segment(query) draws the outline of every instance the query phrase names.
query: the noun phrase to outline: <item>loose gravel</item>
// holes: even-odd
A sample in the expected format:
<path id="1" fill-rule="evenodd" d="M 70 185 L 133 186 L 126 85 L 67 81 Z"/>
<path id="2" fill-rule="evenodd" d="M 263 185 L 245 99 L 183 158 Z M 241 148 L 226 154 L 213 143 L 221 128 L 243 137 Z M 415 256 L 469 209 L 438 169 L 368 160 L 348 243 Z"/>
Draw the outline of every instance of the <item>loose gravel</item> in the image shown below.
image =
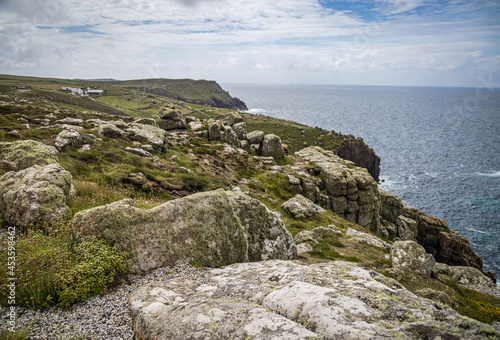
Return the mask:
<path id="1" fill-rule="evenodd" d="M 175 278 L 184 278 L 188 280 L 205 280 L 206 269 L 194 268 L 188 262 L 174 267 L 162 267 L 146 275 L 129 275 L 126 280 L 127 282 L 112 289 L 108 294 L 96 296 L 75 304 L 70 312 L 59 310 L 57 305 L 43 310 L 35 310 L 16 306 L 17 318 L 17 325 L 16 329 L 20 329 L 24 326 L 31 324 L 31 334 L 27 339 L 39 340 L 46 339 L 99 339 L 134 340 L 134 335 L 131 316 L 129 312 L 127 295 L 135 289 L 147 283 Z M 0 307 L 0 329 L 5 328 L 9 319 L 7 307 Z M 0 228 L 0 240 L 6 236 Z"/>

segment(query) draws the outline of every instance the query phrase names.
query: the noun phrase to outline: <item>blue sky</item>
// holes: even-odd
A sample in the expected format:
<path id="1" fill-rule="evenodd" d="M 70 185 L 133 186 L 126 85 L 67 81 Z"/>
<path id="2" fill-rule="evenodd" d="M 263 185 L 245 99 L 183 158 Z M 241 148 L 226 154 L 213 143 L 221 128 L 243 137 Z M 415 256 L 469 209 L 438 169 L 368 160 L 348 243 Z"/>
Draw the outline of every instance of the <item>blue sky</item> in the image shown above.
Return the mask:
<path id="1" fill-rule="evenodd" d="M 0 73 L 71 78 L 109 78 L 124 79 L 147 78 L 179 78 L 212 79 L 224 83 L 327 84 L 369 85 L 481 86 L 481 79 L 490 79 L 500 87 L 500 0 L 460 0 L 438 1 L 414 0 L 338 1 L 316 0 L 144 0 L 79 1 L 71 0 L 0 0 Z"/>

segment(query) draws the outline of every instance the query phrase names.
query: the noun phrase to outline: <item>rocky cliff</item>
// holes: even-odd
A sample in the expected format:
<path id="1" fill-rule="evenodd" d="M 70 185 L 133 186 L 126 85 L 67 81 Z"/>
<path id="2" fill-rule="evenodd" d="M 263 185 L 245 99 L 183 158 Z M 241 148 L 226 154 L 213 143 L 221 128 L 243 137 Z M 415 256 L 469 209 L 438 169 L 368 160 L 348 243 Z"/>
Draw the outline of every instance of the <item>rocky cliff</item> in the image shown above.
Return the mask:
<path id="1" fill-rule="evenodd" d="M 2 226 L 15 225 L 27 232 L 16 235 L 25 255 L 36 260 L 19 263 L 19 273 L 32 273 L 40 255 L 33 243 L 48 240 L 42 249 L 56 258 L 78 244 L 98 240 L 120 254 L 127 252 L 131 271 L 142 274 L 179 263 L 223 268 L 210 270 L 203 279 L 148 283 L 129 295 L 129 306 L 136 333 L 145 338 L 207 338 L 271 338 L 284 335 L 295 338 L 321 337 L 328 338 L 477 338 L 494 339 L 499 333 L 484 323 L 500 322 L 500 295 L 490 279 L 481 272 L 481 260 L 463 237 L 450 230 L 444 221 L 430 217 L 415 209 L 405 208 L 401 199 L 378 188 L 377 181 L 371 173 L 378 169 L 377 158 L 361 140 L 338 138 L 319 129 L 308 128 L 230 110 L 194 109 L 185 104 L 171 101 L 162 104 L 153 117 L 135 119 L 98 112 L 53 108 L 54 103 L 22 101 L 12 94 L 11 102 L 1 102 L 0 119 L 0 214 Z M 48 231 L 35 237 L 33 225 L 56 225 L 64 218 L 77 236 L 64 238 Z M 100 281 L 86 257 L 74 258 L 71 268 L 82 271 L 91 282 Z M 344 144 L 350 158 L 373 159 L 362 166 L 336 154 Z M 54 264 L 51 274 L 56 281 L 67 273 Z M 5 275 L 0 272 L 0 290 L 6 295 Z M 74 302 L 97 293 L 85 291 L 85 296 L 74 296 Z M 51 299 L 58 296 L 55 288 L 44 296 Z M 481 320 L 473 322 L 456 311 Z M 6 255 L 4 243 L 0 241 L 0 252 Z M 265 122 L 272 127 L 253 128 Z M 35 282 L 24 282 L 35 290 Z M 111 256 L 109 250 L 98 256 Z M 46 300 L 44 306 L 58 302 Z"/>
<path id="2" fill-rule="evenodd" d="M 379 182 L 380 168 L 380 157 L 377 156 L 374 151 L 370 148 L 359 138 L 357 139 L 346 139 L 345 141 L 336 152 L 341 158 L 349 160 L 353 162 L 358 166 L 366 168 L 375 181 Z"/>

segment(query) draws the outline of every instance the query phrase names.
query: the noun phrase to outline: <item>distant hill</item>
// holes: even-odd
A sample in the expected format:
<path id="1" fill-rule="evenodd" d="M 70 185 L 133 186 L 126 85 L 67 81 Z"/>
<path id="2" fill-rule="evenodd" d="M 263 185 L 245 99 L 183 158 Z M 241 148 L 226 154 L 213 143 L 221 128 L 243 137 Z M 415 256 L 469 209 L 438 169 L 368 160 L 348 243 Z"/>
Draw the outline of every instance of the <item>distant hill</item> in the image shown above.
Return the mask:
<path id="1" fill-rule="evenodd" d="M 119 89 L 133 90 L 169 98 L 193 104 L 238 110 L 248 110 L 246 104 L 240 99 L 233 97 L 216 82 L 207 80 L 177 79 L 148 79 L 130 80 L 122 81 L 110 79 L 96 79 L 92 80 L 76 79 L 69 80 L 65 79 L 33 77 L 29 77 L 10 75 L 0 75 L 0 92 L 4 92 L 13 89 L 21 87 L 37 87 L 57 89 L 61 86 L 103 88 L 108 92 L 115 93 L 121 92 Z"/>
<path id="2" fill-rule="evenodd" d="M 182 101 L 195 104 L 222 108 L 226 108 L 240 110 L 248 110 L 246 104 L 240 99 L 233 97 L 216 82 L 207 80 L 177 79 L 149 79 L 118 81 L 114 81 L 105 82 L 109 85 L 114 85 L 129 89 L 133 89 Z"/>

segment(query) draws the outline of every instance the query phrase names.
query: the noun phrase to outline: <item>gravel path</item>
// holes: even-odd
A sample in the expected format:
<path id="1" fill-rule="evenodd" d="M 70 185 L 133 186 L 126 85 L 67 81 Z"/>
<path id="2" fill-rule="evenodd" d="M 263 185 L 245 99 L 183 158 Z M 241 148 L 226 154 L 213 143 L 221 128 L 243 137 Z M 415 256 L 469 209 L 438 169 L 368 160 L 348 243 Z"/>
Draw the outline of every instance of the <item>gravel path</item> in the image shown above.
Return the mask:
<path id="1" fill-rule="evenodd" d="M 195 268 L 186 263 L 173 267 L 164 267 L 146 275 L 130 275 L 127 283 L 116 287 L 108 295 L 92 297 L 74 305 L 72 311 L 61 311 L 55 306 L 42 311 L 16 307 L 18 318 L 18 325 L 17 329 L 32 322 L 32 328 L 31 335 L 26 339 L 69 339 L 73 336 L 80 335 L 80 339 L 117 339 L 130 340 L 134 339 L 132 327 L 132 320 L 128 308 L 127 294 L 139 287 L 150 282 L 182 277 L 187 280 L 204 279 L 206 270 Z M 5 307 L 0 307 L 0 329 L 6 327 L 9 318 L 7 314 L 9 309 Z M 0 228 L 0 241 L 5 235 Z"/>

